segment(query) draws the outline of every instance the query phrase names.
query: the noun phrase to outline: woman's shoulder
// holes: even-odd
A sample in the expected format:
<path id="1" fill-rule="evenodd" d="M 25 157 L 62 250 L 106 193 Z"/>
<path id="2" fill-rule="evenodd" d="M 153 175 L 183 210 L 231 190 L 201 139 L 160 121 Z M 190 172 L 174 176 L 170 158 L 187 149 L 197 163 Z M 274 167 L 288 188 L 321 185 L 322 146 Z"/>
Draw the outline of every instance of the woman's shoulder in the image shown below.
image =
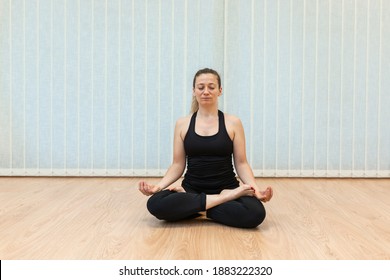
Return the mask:
<path id="1" fill-rule="evenodd" d="M 237 125 L 241 125 L 241 121 L 239 117 L 238 116 L 226 113 L 224 113 L 225 122 L 235 126 Z"/>
<path id="2" fill-rule="evenodd" d="M 181 125 L 185 124 L 189 122 L 192 116 L 192 114 L 188 114 L 190 115 L 183 116 L 178 118 L 176 122 L 177 125 Z"/>
<path id="3" fill-rule="evenodd" d="M 180 130 L 185 130 L 185 132 L 188 128 L 192 115 L 193 114 L 190 114 L 186 116 L 179 117 L 176 122 L 176 127 Z"/>
<path id="4" fill-rule="evenodd" d="M 179 135 L 183 141 L 185 137 L 188 130 L 188 129 L 190 122 L 192 114 L 189 115 L 185 116 L 184 116 L 177 119 L 176 124 L 176 130 L 178 134 Z"/>

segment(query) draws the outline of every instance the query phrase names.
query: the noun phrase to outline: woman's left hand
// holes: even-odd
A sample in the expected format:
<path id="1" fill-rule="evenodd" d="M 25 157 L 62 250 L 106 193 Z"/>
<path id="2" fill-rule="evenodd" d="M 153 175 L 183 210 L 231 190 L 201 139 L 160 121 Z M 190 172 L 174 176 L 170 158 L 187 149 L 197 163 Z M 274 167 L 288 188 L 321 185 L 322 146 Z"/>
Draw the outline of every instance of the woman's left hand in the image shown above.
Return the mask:
<path id="1" fill-rule="evenodd" d="M 266 190 L 262 191 L 260 191 L 255 188 L 254 187 L 255 192 L 255 196 L 261 201 L 263 202 L 267 202 L 270 201 L 273 195 L 273 189 L 271 187 L 267 187 Z"/>

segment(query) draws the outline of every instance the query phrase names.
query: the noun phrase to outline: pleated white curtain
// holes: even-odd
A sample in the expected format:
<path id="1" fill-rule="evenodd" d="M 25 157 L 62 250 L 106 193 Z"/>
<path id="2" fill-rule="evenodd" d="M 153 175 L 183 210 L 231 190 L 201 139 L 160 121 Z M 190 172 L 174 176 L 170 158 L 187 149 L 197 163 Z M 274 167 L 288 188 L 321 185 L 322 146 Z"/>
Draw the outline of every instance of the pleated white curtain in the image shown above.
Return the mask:
<path id="1" fill-rule="evenodd" d="M 225 25 L 225 72 L 226 110 L 241 116 L 246 127 L 250 160 L 257 175 L 263 176 L 388 177 L 390 173 L 390 83 L 388 78 L 390 74 L 390 3 L 386 1 L 351 0 L 337 1 L 300 0 L 296 1 L 243 1 L 227 1 Z"/>
<path id="2" fill-rule="evenodd" d="M 323 0 L 265 0 L 259 1 L 209 0 L 61 0 L 0 0 L 0 175 L 97 176 L 162 176 L 171 162 L 173 128 L 177 118 L 189 113 L 193 75 L 199 68 L 210 67 L 220 72 L 223 82 L 223 95 L 220 100 L 221 109 L 242 119 L 246 133 L 248 158 L 257 176 L 390 177 L 390 163 L 390 74 L 390 2 L 382 0 Z"/>

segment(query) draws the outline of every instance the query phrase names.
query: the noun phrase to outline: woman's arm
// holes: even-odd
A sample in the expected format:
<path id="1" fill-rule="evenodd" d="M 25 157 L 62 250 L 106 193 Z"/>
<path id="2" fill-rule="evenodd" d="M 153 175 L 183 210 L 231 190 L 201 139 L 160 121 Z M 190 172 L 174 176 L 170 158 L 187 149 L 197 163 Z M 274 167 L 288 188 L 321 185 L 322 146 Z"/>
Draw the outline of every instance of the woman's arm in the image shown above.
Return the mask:
<path id="1" fill-rule="evenodd" d="M 242 182 L 245 184 L 251 185 L 255 190 L 255 194 L 258 199 L 264 201 L 269 201 L 272 197 L 273 193 L 272 188 L 268 187 L 265 191 L 261 191 L 257 185 L 253 172 L 247 160 L 246 154 L 246 150 L 245 137 L 243 126 L 240 120 L 235 117 L 231 117 L 231 123 L 233 130 L 234 134 L 233 143 L 233 153 L 234 163 L 237 174 Z"/>
<path id="2" fill-rule="evenodd" d="M 143 181 L 139 183 L 139 189 L 143 194 L 147 195 L 151 195 L 164 189 L 169 186 L 176 181 L 181 177 L 185 169 L 186 158 L 185 157 L 184 143 L 181 134 L 182 134 L 182 130 L 185 124 L 185 119 L 179 119 L 176 123 L 175 127 L 173 149 L 173 158 L 171 166 L 168 169 L 166 173 L 162 179 L 155 185 L 151 185 Z"/>
<path id="3" fill-rule="evenodd" d="M 252 170 L 247 160 L 246 154 L 246 150 L 245 137 L 243 126 L 240 120 L 235 117 L 231 117 L 231 122 L 234 134 L 233 143 L 233 156 L 235 168 L 240 179 L 244 183 L 253 186 L 257 188 L 255 178 Z"/>

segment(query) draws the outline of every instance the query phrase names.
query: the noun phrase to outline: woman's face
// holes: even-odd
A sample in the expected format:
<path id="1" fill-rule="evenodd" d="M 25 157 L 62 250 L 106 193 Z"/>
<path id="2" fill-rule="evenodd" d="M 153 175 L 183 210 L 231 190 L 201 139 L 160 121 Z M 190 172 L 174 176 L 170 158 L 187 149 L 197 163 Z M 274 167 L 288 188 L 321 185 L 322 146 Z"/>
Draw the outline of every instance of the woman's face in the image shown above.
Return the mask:
<path id="1" fill-rule="evenodd" d="M 217 77 L 213 74 L 209 73 L 207 74 L 202 74 L 197 77 L 195 81 L 195 87 L 193 90 L 193 94 L 196 98 L 200 106 L 201 105 L 213 104 L 217 102 L 218 98 L 222 93 L 222 88 L 219 86 Z"/>

